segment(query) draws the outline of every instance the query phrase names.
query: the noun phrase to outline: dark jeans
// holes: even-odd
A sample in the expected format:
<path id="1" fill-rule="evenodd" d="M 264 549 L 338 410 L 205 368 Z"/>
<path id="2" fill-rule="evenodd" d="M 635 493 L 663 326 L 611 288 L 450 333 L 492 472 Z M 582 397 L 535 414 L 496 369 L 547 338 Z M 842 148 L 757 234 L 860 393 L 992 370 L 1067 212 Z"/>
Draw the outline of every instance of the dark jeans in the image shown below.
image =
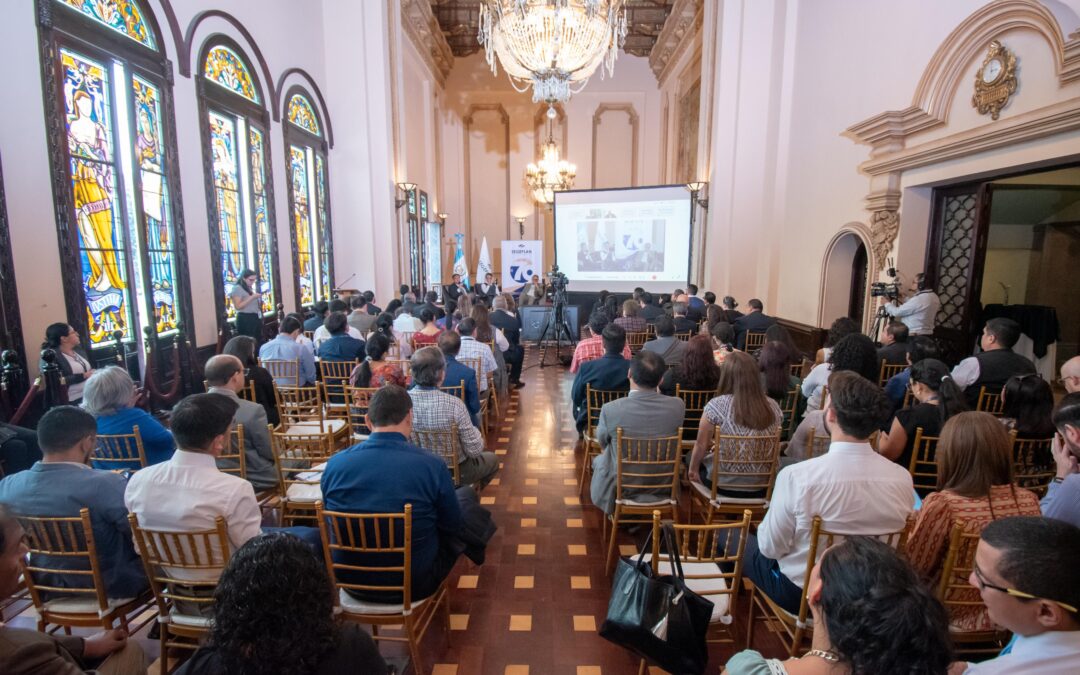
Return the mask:
<path id="1" fill-rule="evenodd" d="M 743 570 L 745 576 L 749 579 L 764 593 L 782 608 L 793 614 L 797 614 L 799 610 L 803 591 L 786 577 L 780 570 L 777 561 L 767 558 L 759 550 L 755 535 L 749 535 L 745 546 L 743 559 L 744 563 Z"/>
<path id="2" fill-rule="evenodd" d="M 510 367 L 509 376 L 510 383 L 516 383 L 520 381 L 520 377 L 523 365 L 524 353 L 524 348 L 517 344 L 509 346 L 511 347 L 503 353 L 504 359 Z"/>
<path id="3" fill-rule="evenodd" d="M 38 445 L 36 431 L 12 425 L 3 424 L 0 430 L 0 466 L 6 476 L 11 474 L 28 469 L 36 462 L 42 459 L 42 454 Z"/>
<path id="4" fill-rule="evenodd" d="M 261 315 L 255 313 L 241 312 L 236 313 L 236 328 L 237 334 L 252 337 L 256 342 L 256 348 L 263 342 L 262 337 L 263 327 Z"/>

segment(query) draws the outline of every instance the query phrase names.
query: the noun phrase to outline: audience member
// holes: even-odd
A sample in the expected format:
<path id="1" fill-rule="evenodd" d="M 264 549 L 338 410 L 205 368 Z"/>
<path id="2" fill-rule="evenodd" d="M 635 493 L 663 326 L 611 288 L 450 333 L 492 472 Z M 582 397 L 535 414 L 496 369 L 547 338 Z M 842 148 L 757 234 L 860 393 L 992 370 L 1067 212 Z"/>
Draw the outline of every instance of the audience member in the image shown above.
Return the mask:
<path id="1" fill-rule="evenodd" d="M 654 322 L 656 318 L 664 314 L 663 309 L 655 303 L 654 297 L 651 293 L 642 291 L 639 302 L 641 306 L 640 316 L 650 323 Z"/>
<path id="2" fill-rule="evenodd" d="M 406 304 L 394 312 L 393 330 L 402 335 L 408 335 L 417 332 L 422 329 L 424 324 L 416 317 L 412 313 L 411 309 L 406 309 Z M 413 303 L 408 307 L 413 308 L 417 307 L 416 303 Z M 408 295 L 413 296 L 410 292 Z"/>
<path id="3" fill-rule="evenodd" d="M 273 360 L 288 361 L 294 361 L 298 362 L 299 384 L 303 386 L 312 386 L 316 380 L 316 375 L 313 354 L 296 342 L 301 332 L 301 323 L 292 317 L 287 317 L 280 322 L 278 335 L 272 340 L 262 345 L 259 351 L 260 361 L 264 362 Z M 293 378 L 278 376 L 274 381 L 280 386 L 296 386 L 297 382 Z M 325 324 L 320 330 L 327 329 Z"/>
<path id="4" fill-rule="evenodd" d="M 1021 673 L 1025 675 L 1055 675 L 1080 671 L 1080 582 L 1075 571 L 1075 561 L 1080 559 L 1080 529 L 1067 523 L 1048 518 L 1014 517 L 991 521 L 982 531 L 969 581 L 978 589 L 992 622 L 1014 634 L 1014 640 L 1001 656 L 984 662 L 967 664 L 966 675 L 991 675 Z"/>
<path id="5" fill-rule="evenodd" d="M 402 291 L 402 299 L 401 310 L 406 314 L 411 315 L 417 305 L 417 295 L 411 291 L 407 285 L 403 284 L 401 287 Z"/>
<path id="6" fill-rule="evenodd" d="M 408 393 L 412 400 L 412 425 L 414 430 L 435 431 L 446 431 L 456 424 L 461 455 L 458 459 L 459 477 L 462 485 L 476 485 L 483 488 L 498 472 L 499 464 L 497 456 L 492 452 L 485 450 L 484 440 L 479 430 L 473 423 L 464 402 L 459 398 L 438 389 L 444 383 L 446 368 L 444 356 L 438 348 L 426 347 L 416 352 L 411 359 L 412 376 L 415 385 Z"/>
<path id="7" fill-rule="evenodd" d="M 534 274 L 531 278 L 530 282 L 524 285 L 519 295 L 519 302 L 521 306 L 537 305 L 541 303 L 544 297 L 544 286 L 541 282 L 539 275 Z"/>
<path id="8" fill-rule="evenodd" d="M 138 394 L 135 384 L 126 370 L 118 366 L 110 366 L 102 370 L 96 371 L 86 383 L 82 407 L 97 419 L 97 433 L 107 435 L 133 434 L 134 427 L 138 427 L 147 466 L 166 461 L 172 456 L 176 446 L 172 435 L 157 419 L 141 408 L 135 406 Z M 111 463 L 107 465 L 95 463 L 95 467 L 111 469 L 125 468 L 135 470 L 140 468 L 136 460 L 126 464 Z"/>
<path id="9" fill-rule="evenodd" d="M 474 333 L 476 326 L 475 320 L 467 318 L 461 321 L 457 328 L 461 341 L 458 358 L 478 359 L 482 368 L 478 375 L 478 390 L 482 396 L 487 390 L 488 384 L 488 374 L 495 372 L 497 365 L 492 350 L 488 344 L 480 342 L 475 338 Z"/>
<path id="10" fill-rule="evenodd" d="M 299 540 L 284 533 L 270 533 L 253 538 L 235 552 L 222 574 L 215 592 L 214 615 L 208 640 L 178 671 L 176 675 L 270 675 L 278 673 L 313 675 L 335 675 L 341 673 L 386 674 L 387 666 L 372 638 L 354 622 L 335 621 L 333 595 L 325 565 Z"/>
<path id="11" fill-rule="evenodd" d="M 500 397 L 504 397 L 508 389 L 508 379 L 504 352 L 508 350 L 510 346 L 509 342 L 501 331 L 493 326 L 490 321 L 490 312 L 484 302 L 478 301 L 473 304 L 469 315 L 475 323 L 472 334 L 478 343 L 486 345 L 494 358 L 496 366 L 493 372 L 493 382 Z"/>
<path id="12" fill-rule="evenodd" d="M 624 438 L 655 438 L 676 435 L 684 421 L 685 407 L 683 400 L 658 393 L 658 388 L 665 371 L 664 359 L 652 352 L 642 351 L 632 360 L 628 374 L 630 392 L 628 396 L 609 402 L 602 407 L 596 428 L 596 440 L 603 450 L 593 461 L 593 472 L 590 487 L 590 495 L 594 504 L 606 514 L 614 513 L 617 472 L 617 431 L 621 430 Z M 637 489 L 625 497 L 640 503 L 671 499 L 671 484 L 653 489 Z M 639 476 L 627 482 L 642 484 L 649 480 Z M 636 473 L 645 469 L 637 468 Z"/>
<path id="13" fill-rule="evenodd" d="M 968 409 L 963 393 L 952 379 L 945 364 L 935 359 L 924 359 L 911 367 L 910 387 L 914 401 L 911 407 L 898 411 L 890 424 L 879 437 L 877 448 L 879 453 L 903 467 L 910 467 L 917 430 L 922 429 L 923 436 L 938 437 L 948 418 Z"/>
<path id="14" fill-rule="evenodd" d="M 1010 377 L 1001 391 L 1002 401 L 1002 414 L 1001 421 L 1008 429 L 1016 432 L 1019 439 L 1047 439 L 1055 434 L 1055 426 L 1052 420 L 1054 405 L 1054 398 L 1050 384 L 1036 374 Z"/>
<path id="15" fill-rule="evenodd" d="M 851 372 L 838 372 L 831 377 L 830 402 L 825 412 L 833 441 L 827 454 L 780 469 L 770 505 L 755 537 L 748 537 L 744 558 L 744 573 L 758 587 L 787 611 L 798 612 L 804 579 L 813 516 L 820 516 L 827 530 L 852 534 L 878 535 L 902 530 L 913 507 L 914 492 L 910 472 L 876 453 L 866 439 L 882 424 L 889 411 L 888 401 L 877 385 Z"/>
<path id="16" fill-rule="evenodd" d="M 849 537 L 824 551 L 811 574 L 807 595 L 814 628 L 811 649 L 806 655 L 783 660 L 767 659 L 753 649 L 739 652 L 729 660 L 723 673 L 729 675 L 810 674 L 818 675 L 906 673 L 945 674 L 952 656 L 946 613 L 941 604 L 919 580 L 904 559 L 891 546 L 870 537 Z"/>
<path id="17" fill-rule="evenodd" d="M 506 362 L 510 367 L 509 374 L 509 383 L 516 388 L 522 388 L 525 383 L 521 381 L 521 373 L 525 352 L 520 342 L 521 324 L 520 318 L 513 311 L 512 304 L 512 297 L 508 299 L 507 294 L 502 294 L 492 300 L 493 309 L 489 317 L 490 324 L 497 328 L 505 337 L 508 343 L 508 348 L 502 353 Z"/>
<path id="18" fill-rule="evenodd" d="M 317 351 L 323 342 L 331 337 L 324 324 L 314 331 L 311 341 L 313 350 Z M 349 311 L 349 305 L 344 301 L 339 299 L 335 299 L 329 302 L 329 314 L 339 313 L 343 315 L 347 315 Z M 350 324 L 346 330 L 347 334 L 352 338 L 360 340 L 364 339 L 364 335 Z"/>
<path id="19" fill-rule="evenodd" d="M 680 333 L 695 333 L 698 329 L 698 322 L 688 317 L 688 305 L 684 302 L 680 301 L 672 303 L 673 320 L 675 332 Z M 687 296 L 680 296 L 684 298 Z"/>
<path id="20" fill-rule="evenodd" d="M 800 418 L 805 407 L 805 399 L 798 395 L 801 379 L 792 373 L 791 368 L 790 349 L 781 341 L 767 341 L 763 346 L 758 357 L 758 363 L 761 374 L 761 380 L 767 396 L 781 407 L 783 414 L 782 427 L 790 431 L 793 425 L 793 418 L 796 420 Z M 793 391 L 797 393 L 794 410 L 784 407 Z M 783 435 L 781 440 L 788 440 Z"/>
<path id="21" fill-rule="evenodd" d="M 604 354 L 598 358 L 594 358 L 582 364 L 575 377 L 571 391 L 571 400 L 577 429 L 580 433 L 585 429 L 587 421 L 587 405 L 586 394 L 588 385 L 597 390 L 612 390 L 625 391 L 629 389 L 628 371 L 630 362 L 626 355 L 626 346 L 625 331 L 614 323 L 604 326 L 601 338 L 604 350 Z"/>
<path id="22" fill-rule="evenodd" d="M 879 366 L 883 363 L 891 365 L 899 365 L 907 363 L 908 343 L 908 327 L 900 321 L 892 321 L 886 325 L 881 337 L 882 346 L 877 351 Z"/>
<path id="23" fill-rule="evenodd" d="M 713 328 L 719 322 L 723 321 L 723 312 L 719 305 L 713 304 L 708 304 L 705 309 L 705 320 L 699 329 L 699 333 L 711 336 Z"/>
<path id="24" fill-rule="evenodd" d="M 387 305 L 383 313 L 389 314 L 393 317 L 396 317 L 398 312 L 402 308 L 403 304 L 402 300 L 398 298 L 393 298 Z"/>
<path id="25" fill-rule="evenodd" d="M 54 323 L 47 327 L 44 340 L 41 346 L 41 350 L 52 349 L 56 354 L 55 364 L 59 367 L 61 378 L 67 386 L 67 401 L 73 405 L 77 405 L 82 401 L 84 383 L 95 371 L 82 348 L 80 335 L 67 323 Z M 39 363 L 39 369 L 44 371 L 47 363 L 42 359 Z"/>
<path id="26" fill-rule="evenodd" d="M 602 336 L 606 326 L 611 322 L 611 318 L 604 312 L 600 311 L 590 314 L 588 325 L 590 337 L 579 340 L 574 352 L 569 372 L 575 375 L 584 363 L 592 360 L 601 358 L 605 352 L 605 344 Z M 624 344 L 622 352 L 623 358 L 627 360 L 631 359 L 631 353 L 628 345 Z M 620 327 L 624 335 L 626 331 Z"/>
<path id="27" fill-rule="evenodd" d="M 905 358 L 909 367 L 893 376 L 889 379 L 885 386 L 885 391 L 895 410 L 899 409 L 903 404 L 910 380 L 910 366 L 926 358 L 938 358 L 939 352 L 937 345 L 932 338 L 925 336 L 915 336 L 910 338 L 908 351 Z"/>
<path id="28" fill-rule="evenodd" d="M 857 333 L 852 333 L 840 339 L 830 353 L 827 361 L 814 367 L 802 382 L 802 391 L 807 400 L 807 410 L 816 410 L 822 407 L 822 390 L 832 372 L 853 371 L 874 384 L 878 381 L 879 369 L 877 363 L 876 349 L 872 340 L 867 336 Z"/>
<path id="29" fill-rule="evenodd" d="M 42 457 L 35 431 L 18 426 L 4 423 L 0 423 L 0 470 L 4 471 L 1 475 L 11 475 L 28 469 Z"/>
<path id="30" fill-rule="evenodd" d="M 236 357 L 222 354 L 210 358 L 204 366 L 204 376 L 209 387 L 208 393 L 220 395 L 232 400 L 237 406 L 233 419 L 233 425 L 243 425 L 243 438 L 246 479 L 258 492 L 278 487 L 278 477 L 265 410 L 257 403 L 243 399 L 238 396 L 244 385 L 243 365 Z M 233 468 L 237 466 L 234 460 L 219 460 L 219 467 Z"/>
<path id="31" fill-rule="evenodd" d="M 622 304 L 621 315 L 614 319 L 614 323 L 624 329 L 627 333 L 636 332 L 645 332 L 647 325 L 646 320 L 640 315 L 641 311 L 640 304 L 633 299 L 628 299 Z"/>
<path id="32" fill-rule="evenodd" d="M 337 362 L 360 360 L 364 354 L 365 344 L 364 340 L 359 340 L 348 335 L 347 330 L 348 325 L 347 318 L 342 313 L 332 313 L 326 318 L 324 325 L 331 337 L 321 343 L 318 349 L 319 361 Z"/>
<path id="33" fill-rule="evenodd" d="M 1020 325 L 1012 319 L 998 317 L 988 320 L 984 326 L 980 340 L 981 353 L 964 359 L 952 370 L 952 377 L 965 392 L 971 409 L 976 409 L 980 392 L 984 387 L 988 393 L 998 394 L 1010 378 L 1017 375 L 1036 374 L 1035 365 L 1027 358 L 1012 351 L 1013 346 L 1017 343 L 1021 335 Z"/>
<path id="34" fill-rule="evenodd" d="M 444 309 L 438 306 L 439 294 L 435 291 L 428 291 L 424 297 L 424 303 L 417 305 L 413 311 L 413 315 L 422 321 L 426 325 L 427 323 L 422 315 L 423 309 L 430 309 L 433 315 L 432 322 L 445 317 Z M 447 287 L 447 308 L 452 312 L 454 308 L 453 299 L 449 295 L 449 287 Z M 458 281 L 460 284 L 460 277 Z"/>
<path id="35" fill-rule="evenodd" d="M 699 391 L 714 391 L 717 387 L 721 368 L 714 359 L 711 339 L 704 335 L 696 335 L 688 342 L 681 361 L 678 365 L 666 368 L 660 387 L 662 393 L 669 396 L 674 396 L 678 386 L 684 390 Z"/>
<path id="36" fill-rule="evenodd" d="M 801 364 L 803 360 L 803 352 L 798 348 L 787 329 L 778 323 L 767 328 L 765 332 L 765 342 L 775 342 L 784 346 L 791 364 Z M 760 359 L 760 350 L 756 356 Z"/>
<path id="37" fill-rule="evenodd" d="M 493 274 L 489 272 L 484 275 L 484 280 L 478 285 L 477 294 L 479 298 L 486 306 L 490 306 L 495 297 L 499 294 L 500 290 Z"/>
<path id="38" fill-rule="evenodd" d="M 122 629 L 115 629 L 85 637 L 66 635 L 54 635 L 41 631 L 13 627 L 0 623 L 0 673 L 7 675 L 74 675 L 82 673 L 89 675 L 146 675 L 148 666 L 145 655 L 137 644 L 128 641 L 126 632 Z M 0 503 L 0 599 L 7 599 L 22 587 L 22 567 L 29 552 L 22 527 L 4 505 Z"/>
<path id="39" fill-rule="evenodd" d="M 670 317 L 664 316 L 657 318 L 654 324 L 657 337 L 644 343 L 642 350 L 654 352 L 661 356 L 669 367 L 680 365 L 687 348 L 687 342 L 681 340 L 675 335 L 676 329 L 675 320 Z"/>
<path id="40" fill-rule="evenodd" d="M 348 315 L 347 320 L 348 325 L 352 327 L 364 337 L 370 332 L 375 319 L 375 314 L 369 311 L 368 302 L 363 294 L 352 296 L 349 302 L 351 311 Z"/>
<path id="41" fill-rule="evenodd" d="M 302 329 L 296 339 L 297 344 L 301 345 L 306 350 L 310 352 L 313 358 L 317 353 L 317 349 L 315 346 L 313 339 L 308 337 Z M 302 326 L 304 321 L 304 316 L 298 312 L 295 312 L 286 314 L 286 317 L 292 317 L 296 319 L 298 323 Z"/>
<path id="42" fill-rule="evenodd" d="M 149 588 L 142 564 L 134 549 L 124 501 L 125 478 L 116 472 L 93 470 L 87 463 L 96 444 L 96 427 L 94 418 L 88 413 L 73 406 L 56 406 L 46 412 L 38 423 L 38 434 L 44 458 L 27 470 L 0 480 L 0 502 L 6 503 L 18 515 L 46 517 L 77 517 L 83 508 L 89 508 L 98 559 L 108 598 L 135 598 Z M 90 588 L 90 576 L 46 574 L 39 580 L 48 585 L 63 587 Z M 82 559 L 34 556 L 33 563 L 57 569 L 89 570 Z"/>
<path id="43" fill-rule="evenodd" d="M 1053 422 L 1057 430 L 1052 449 L 1056 467 L 1056 473 L 1041 503 L 1042 512 L 1045 517 L 1060 519 L 1080 527 L 1080 455 L 1080 392 L 1072 392 L 1064 397 L 1054 411 Z"/>
<path id="44" fill-rule="evenodd" d="M 1080 356 L 1074 356 L 1061 365 L 1060 372 L 1060 382 L 1069 394 L 1080 391 Z"/>
<path id="45" fill-rule="evenodd" d="M 815 357 L 815 365 L 821 364 L 827 362 L 831 354 L 832 350 L 840 340 L 849 335 L 860 333 L 861 329 L 859 324 L 849 317 L 841 317 L 834 320 L 827 333 L 824 346 L 817 351 Z"/>
<path id="46" fill-rule="evenodd" d="M 706 303 L 702 298 L 698 297 L 699 290 L 697 285 L 693 284 L 688 284 L 687 289 L 687 317 L 693 321 L 700 321 L 704 315 Z"/>
<path id="47" fill-rule="evenodd" d="M 745 349 L 746 337 L 747 332 L 763 332 L 776 322 L 775 318 L 763 314 L 763 303 L 757 297 L 748 301 L 749 313 L 738 318 L 734 323 L 737 348 L 741 350 Z"/>
<path id="48" fill-rule="evenodd" d="M 255 401 L 261 405 L 266 413 L 268 424 L 277 426 L 280 421 L 276 403 L 275 384 L 273 378 L 267 370 L 258 364 L 255 354 L 255 341 L 247 336 L 234 336 L 226 344 L 223 350 L 223 354 L 235 356 L 241 361 L 245 368 L 245 388 L 254 385 Z"/>
<path id="49" fill-rule="evenodd" d="M 712 326 L 711 333 L 714 359 L 718 364 L 722 364 L 728 355 L 734 351 L 735 329 L 729 322 L 721 321 Z"/>
<path id="50" fill-rule="evenodd" d="M 400 366 L 396 363 L 386 361 L 385 357 L 390 347 L 390 342 L 384 335 L 375 334 L 365 343 L 366 359 L 354 368 L 350 376 L 350 385 L 355 387 L 370 388 L 376 388 L 391 384 L 403 387 L 407 386 L 407 379 Z"/>
<path id="51" fill-rule="evenodd" d="M 460 335 L 452 331 L 445 331 L 438 338 L 438 347 L 443 354 L 446 364 L 446 369 L 442 387 L 463 387 L 465 405 L 474 426 L 480 429 L 481 423 L 479 416 L 480 404 L 475 370 L 457 361 L 461 343 Z"/>
<path id="52" fill-rule="evenodd" d="M 413 346 L 416 350 L 424 346 L 430 346 L 435 344 L 439 336 L 443 331 L 436 323 L 436 314 L 430 307 L 423 307 L 420 311 L 419 318 L 423 325 L 420 331 L 413 334 L 412 339 Z"/>
<path id="53" fill-rule="evenodd" d="M 312 307 L 312 316 L 306 319 L 303 324 L 304 331 L 310 332 L 314 333 L 318 328 L 322 326 L 325 319 L 329 313 L 329 305 L 327 301 L 320 300 L 314 303 Z"/>
<path id="54" fill-rule="evenodd" d="M 737 311 L 738 303 L 732 296 L 725 296 L 722 300 L 723 316 L 723 320 L 730 324 L 734 325 L 737 320 L 745 315 L 741 312 Z"/>
<path id="55" fill-rule="evenodd" d="M 379 314 L 383 313 L 383 309 L 375 304 L 376 296 L 372 290 L 365 290 L 362 294 L 366 302 L 368 313 L 375 316 Z"/>
<path id="56" fill-rule="evenodd" d="M 703 295 L 705 307 L 714 306 L 716 303 L 716 294 L 710 291 L 706 291 Z"/>

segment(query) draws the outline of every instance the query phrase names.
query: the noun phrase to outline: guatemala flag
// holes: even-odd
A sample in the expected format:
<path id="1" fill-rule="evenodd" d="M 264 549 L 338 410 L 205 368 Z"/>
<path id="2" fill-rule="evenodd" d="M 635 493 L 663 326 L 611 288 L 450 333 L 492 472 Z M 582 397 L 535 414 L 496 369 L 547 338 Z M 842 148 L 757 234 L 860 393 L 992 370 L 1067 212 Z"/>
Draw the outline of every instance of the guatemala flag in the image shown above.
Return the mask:
<path id="1" fill-rule="evenodd" d="M 469 282 L 468 269 L 465 260 L 463 245 L 464 233 L 455 234 L 456 245 L 453 269 L 453 273 L 460 275 L 466 288 L 469 288 Z"/>

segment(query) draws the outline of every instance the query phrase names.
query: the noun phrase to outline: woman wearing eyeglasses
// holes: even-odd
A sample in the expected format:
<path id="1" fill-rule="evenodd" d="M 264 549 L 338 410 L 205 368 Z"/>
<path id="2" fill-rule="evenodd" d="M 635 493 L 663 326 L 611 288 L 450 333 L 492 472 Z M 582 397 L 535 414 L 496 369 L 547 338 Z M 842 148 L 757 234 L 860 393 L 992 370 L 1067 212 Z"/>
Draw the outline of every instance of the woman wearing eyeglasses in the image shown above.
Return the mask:
<path id="1" fill-rule="evenodd" d="M 1022 515 L 1040 515 L 1039 499 L 1031 491 L 1014 486 L 1010 438 L 1004 428 L 992 415 L 982 412 L 962 412 L 952 417 L 943 427 L 937 449 L 938 491 L 926 496 L 908 542 L 907 557 L 920 576 L 936 589 L 948 550 L 950 534 L 955 524 L 961 523 L 969 534 L 979 533 L 988 523 L 1001 518 Z M 949 620 L 952 631 L 984 631 L 994 629 L 984 606 L 977 605 L 954 607 Z M 966 589 L 947 599 L 978 602 L 976 589 Z"/>

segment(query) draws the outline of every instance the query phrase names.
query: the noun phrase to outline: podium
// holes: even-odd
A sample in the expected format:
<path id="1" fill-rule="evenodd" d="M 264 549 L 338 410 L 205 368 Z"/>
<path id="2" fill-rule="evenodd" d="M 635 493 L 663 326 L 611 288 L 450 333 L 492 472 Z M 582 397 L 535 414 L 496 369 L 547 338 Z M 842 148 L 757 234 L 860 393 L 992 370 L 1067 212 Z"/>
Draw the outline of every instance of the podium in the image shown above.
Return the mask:
<path id="1" fill-rule="evenodd" d="M 347 300 L 353 296 L 358 295 L 362 292 L 358 289 L 348 288 L 337 288 L 333 289 L 333 293 L 336 297 Z"/>

